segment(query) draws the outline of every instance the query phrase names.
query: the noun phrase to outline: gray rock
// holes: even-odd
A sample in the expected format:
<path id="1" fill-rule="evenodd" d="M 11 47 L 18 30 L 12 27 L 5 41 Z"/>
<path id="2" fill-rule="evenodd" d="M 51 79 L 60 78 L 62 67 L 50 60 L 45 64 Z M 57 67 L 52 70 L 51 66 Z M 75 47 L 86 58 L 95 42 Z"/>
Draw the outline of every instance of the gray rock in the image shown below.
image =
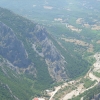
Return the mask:
<path id="1" fill-rule="evenodd" d="M 26 51 L 22 42 L 19 40 L 18 39 L 15 35 L 13 31 L 7 26 L 1 22 L 0 23 L 0 55 L 1 55 L 5 58 L 7 59 L 14 65 L 21 68 L 22 67 L 23 68 L 27 68 L 31 62 L 31 61 L 27 59 L 27 56 Z"/>

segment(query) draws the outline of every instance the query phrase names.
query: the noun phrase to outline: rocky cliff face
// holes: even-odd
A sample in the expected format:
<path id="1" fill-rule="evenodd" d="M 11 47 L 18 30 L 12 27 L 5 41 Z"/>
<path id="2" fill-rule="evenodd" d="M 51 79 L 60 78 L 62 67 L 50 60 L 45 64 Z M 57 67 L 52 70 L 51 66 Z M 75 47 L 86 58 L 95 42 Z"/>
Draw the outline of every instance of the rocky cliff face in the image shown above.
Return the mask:
<path id="1" fill-rule="evenodd" d="M 1 22 L 0 23 L 0 55 L 6 59 L 7 61 L 5 62 L 9 65 L 6 65 L 14 70 L 16 70 L 18 73 L 23 72 L 32 73 L 30 74 L 36 75 L 36 69 L 34 68 L 34 64 L 30 61 L 32 60 L 29 60 L 27 51 L 26 50 L 22 42 L 17 38 L 12 29 L 8 27 L 8 26 Z"/>
<path id="2" fill-rule="evenodd" d="M 0 23 L 0 55 L 1 55 L 5 58 L 9 60 L 13 65 L 22 68 L 20 67 L 27 68 L 30 64 L 31 63 L 30 60 L 28 58 L 28 56 L 23 44 L 23 43 L 19 40 L 18 39 L 14 33 L 12 29 L 11 29 L 7 26 L 1 22 Z"/>
<path id="3" fill-rule="evenodd" d="M 44 59 L 45 59 L 45 63 L 47 64 L 49 73 L 52 78 L 57 81 L 67 80 L 66 79 L 68 78 L 64 70 L 65 70 L 65 63 L 66 63 L 64 59 L 57 49 L 56 48 L 48 37 L 48 34 L 44 28 L 38 25 L 36 25 L 34 29 L 28 31 L 27 33 L 27 37 L 26 37 L 29 42 L 30 40 L 30 45 L 31 43 L 32 47 L 36 54 Z M 6 59 L 13 65 L 21 69 L 22 67 L 25 70 L 29 69 L 28 70 L 29 74 L 32 68 L 33 70 L 34 68 L 33 64 L 32 64 L 31 60 L 29 60 L 28 56 L 28 52 L 26 50 L 22 41 L 18 39 L 14 32 L 11 28 L 4 24 L 5 23 L 0 22 L 0 55 Z M 37 70 L 33 71 L 33 72 L 37 72 L 35 71 Z"/>
<path id="4" fill-rule="evenodd" d="M 94 98 L 90 100 L 100 100 L 100 94 L 94 95 Z"/>
<path id="5" fill-rule="evenodd" d="M 45 59 L 46 63 L 48 66 L 48 70 L 50 74 L 51 77 L 57 81 L 67 80 L 66 79 L 68 78 L 64 70 L 65 70 L 65 63 L 66 63 L 64 59 L 57 49 L 56 48 L 53 43 L 48 37 L 48 34 L 46 30 L 42 27 L 38 25 L 35 27 L 35 29 L 33 33 L 35 33 L 35 36 L 32 36 L 33 39 L 31 39 L 35 41 L 33 43 L 32 41 L 33 48 L 36 52 L 37 53 L 42 57 Z M 40 47 L 40 49 L 36 49 L 38 48 Z"/>

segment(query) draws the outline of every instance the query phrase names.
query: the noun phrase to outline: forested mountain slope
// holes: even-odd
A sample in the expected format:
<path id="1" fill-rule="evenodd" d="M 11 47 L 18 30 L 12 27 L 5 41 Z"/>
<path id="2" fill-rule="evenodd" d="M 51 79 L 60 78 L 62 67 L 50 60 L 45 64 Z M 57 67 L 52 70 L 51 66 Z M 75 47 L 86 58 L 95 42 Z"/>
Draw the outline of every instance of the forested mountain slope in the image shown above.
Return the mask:
<path id="1" fill-rule="evenodd" d="M 47 32 L 45 28 L 41 26 L 14 13 L 8 10 L 1 8 L 0 9 L 0 53 L 1 57 L 0 68 L 0 88 L 5 88 L 4 92 L 10 91 L 9 92 L 5 97 L 2 90 L 0 93 L 2 95 L 1 99 L 2 98 L 6 97 L 10 99 L 21 100 L 28 100 L 33 96 L 41 94 L 40 90 L 41 91 L 45 89 L 50 87 L 51 84 L 57 81 L 58 82 L 78 77 L 79 76 L 84 74 L 89 68 L 90 64 L 79 55 L 77 55 L 68 51 L 64 48 Z"/>

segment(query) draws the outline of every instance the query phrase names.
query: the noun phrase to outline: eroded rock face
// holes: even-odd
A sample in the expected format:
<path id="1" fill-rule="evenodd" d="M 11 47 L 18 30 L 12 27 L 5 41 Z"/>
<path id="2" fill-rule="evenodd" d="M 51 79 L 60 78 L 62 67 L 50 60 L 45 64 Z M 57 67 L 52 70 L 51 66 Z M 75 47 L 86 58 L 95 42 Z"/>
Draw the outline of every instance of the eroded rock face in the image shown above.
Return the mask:
<path id="1" fill-rule="evenodd" d="M 26 37 L 29 42 L 30 40 L 30 42 L 32 45 L 33 50 L 37 53 L 40 58 L 42 57 L 45 61 L 47 66 L 48 66 L 48 70 L 50 75 L 54 80 L 59 81 L 66 80 L 68 78 L 66 73 L 65 70 L 65 63 L 66 63 L 64 59 L 60 53 L 58 51 L 51 40 L 48 38 L 48 34 L 46 30 L 42 27 L 38 25 L 32 30 L 28 30 L 27 32 L 27 36 Z M 22 41 L 17 38 L 17 37 L 11 28 L 10 28 L 6 25 L 1 22 L 0 23 L 0 55 L 1 55 L 5 58 L 11 63 L 15 66 L 19 67 L 17 68 L 23 68 L 19 70 L 23 70 L 21 71 L 26 72 L 31 73 L 35 71 L 30 72 L 32 71 L 29 69 L 33 69 L 34 71 L 34 67 L 31 66 L 35 65 L 30 61 L 28 57 L 28 53 L 25 48 Z M 36 77 L 36 74 L 35 75 Z"/>
<path id="2" fill-rule="evenodd" d="M 100 100 L 100 94 L 94 95 L 94 98 L 90 100 Z"/>
<path id="3" fill-rule="evenodd" d="M 66 63 L 62 56 L 58 51 L 51 40 L 48 38 L 48 34 L 44 28 L 40 26 L 37 25 L 34 31 L 35 35 L 36 36 L 31 36 L 35 39 L 32 40 L 36 40 L 34 42 L 33 41 L 34 45 L 40 45 L 41 47 L 42 53 L 43 55 L 42 58 L 43 56 L 45 60 L 47 65 L 48 65 L 48 70 L 50 74 L 50 75 L 54 80 L 59 81 L 66 80 L 68 78 L 65 71 L 64 72 L 65 68 L 65 63 Z"/>
<path id="4" fill-rule="evenodd" d="M 7 26 L 1 22 L 0 23 L 0 55 L 1 55 L 8 60 L 15 66 L 19 67 L 20 68 L 26 68 L 30 65 L 31 61 L 29 59 L 28 61 L 27 53 L 22 42 L 19 40 L 18 39 L 12 30 Z"/>

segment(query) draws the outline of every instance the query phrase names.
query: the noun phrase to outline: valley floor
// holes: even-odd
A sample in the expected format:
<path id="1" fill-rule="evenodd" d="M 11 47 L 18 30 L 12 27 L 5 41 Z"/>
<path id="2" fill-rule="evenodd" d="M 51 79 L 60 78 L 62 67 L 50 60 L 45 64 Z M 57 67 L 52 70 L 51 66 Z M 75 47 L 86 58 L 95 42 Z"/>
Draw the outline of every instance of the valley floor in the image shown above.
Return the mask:
<path id="1" fill-rule="evenodd" d="M 50 99 L 48 100 L 54 100 L 56 99 L 61 100 L 65 100 L 72 99 L 72 98 L 77 96 L 82 93 L 94 87 L 100 82 L 100 78 L 94 75 L 94 73 L 98 72 L 99 74 L 100 70 L 100 54 L 98 53 L 97 52 L 94 56 L 96 60 L 96 61 L 93 66 L 84 77 L 77 80 L 75 80 L 68 82 L 64 83 L 64 84 L 57 87 L 54 87 L 55 90 L 53 91 L 49 91 L 48 94 L 50 97 Z M 83 97 L 80 99 L 83 100 Z"/>

